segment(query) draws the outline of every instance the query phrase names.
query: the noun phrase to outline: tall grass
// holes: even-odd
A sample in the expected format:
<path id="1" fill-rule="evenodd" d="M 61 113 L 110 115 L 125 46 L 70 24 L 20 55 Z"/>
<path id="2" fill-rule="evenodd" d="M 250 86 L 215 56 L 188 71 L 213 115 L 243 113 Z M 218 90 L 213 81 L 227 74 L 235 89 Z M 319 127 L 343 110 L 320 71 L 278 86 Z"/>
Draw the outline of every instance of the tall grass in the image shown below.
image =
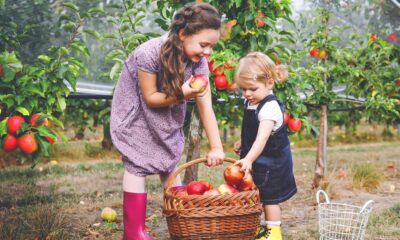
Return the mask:
<path id="1" fill-rule="evenodd" d="M 383 179 L 383 172 L 379 171 L 377 167 L 371 163 L 363 163 L 359 164 L 355 163 L 351 166 L 352 179 L 354 188 L 363 188 L 367 190 L 368 191 L 372 191 L 376 189 L 380 184 Z"/>

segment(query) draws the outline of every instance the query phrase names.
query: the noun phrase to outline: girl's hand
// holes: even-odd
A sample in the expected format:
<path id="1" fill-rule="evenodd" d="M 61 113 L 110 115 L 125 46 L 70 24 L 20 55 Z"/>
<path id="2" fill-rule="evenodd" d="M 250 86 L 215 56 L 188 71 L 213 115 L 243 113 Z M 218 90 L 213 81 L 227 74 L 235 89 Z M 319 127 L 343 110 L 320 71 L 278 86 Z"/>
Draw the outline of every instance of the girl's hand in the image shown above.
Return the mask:
<path id="1" fill-rule="evenodd" d="M 224 159 L 225 155 L 222 148 L 213 148 L 206 154 L 207 160 L 206 165 L 209 166 L 217 166 L 222 164 Z"/>
<path id="2" fill-rule="evenodd" d="M 241 142 L 240 140 L 236 142 L 235 142 L 233 147 L 233 151 L 238 155 L 240 155 L 241 147 Z"/>
<path id="3" fill-rule="evenodd" d="M 241 169 L 240 170 L 245 173 L 244 178 L 247 178 L 250 173 L 251 173 L 252 169 L 252 163 L 253 163 L 252 161 L 245 158 L 244 158 L 240 160 L 239 160 L 234 163 L 234 165 L 240 165 L 241 167 Z"/>
<path id="4" fill-rule="evenodd" d="M 199 91 L 201 90 L 195 89 L 190 87 L 190 82 L 193 77 L 192 75 L 191 78 L 185 82 L 182 86 L 182 91 L 185 99 L 189 99 L 191 98 L 204 96 L 207 93 L 208 89 L 208 88 L 202 92 Z"/>

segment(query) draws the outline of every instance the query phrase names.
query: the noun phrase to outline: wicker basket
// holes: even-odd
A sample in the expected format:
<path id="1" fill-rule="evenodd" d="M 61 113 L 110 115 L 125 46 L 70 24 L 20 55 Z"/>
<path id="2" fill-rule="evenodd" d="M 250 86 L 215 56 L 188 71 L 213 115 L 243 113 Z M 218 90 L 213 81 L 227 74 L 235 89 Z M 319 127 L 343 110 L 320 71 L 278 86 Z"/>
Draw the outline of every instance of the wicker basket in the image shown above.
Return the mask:
<path id="1" fill-rule="evenodd" d="M 259 217 L 262 210 L 260 202 L 258 190 L 243 191 L 238 193 L 221 195 L 176 195 L 172 188 L 172 184 L 179 173 L 192 165 L 201 163 L 207 160 L 204 158 L 191 161 L 181 166 L 172 174 L 168 180 L 167 187 L 164 193 L 164 209 L 163 214 L 166 216 L 168 228 L 172 239 L 186 239 L 190 240 L 199 239 L 238 239 L 242 240 L 254 238 L 256 229 L 259 225 Z M 224 161 L 234 163 L 235 159 L 225 158 Z"/>

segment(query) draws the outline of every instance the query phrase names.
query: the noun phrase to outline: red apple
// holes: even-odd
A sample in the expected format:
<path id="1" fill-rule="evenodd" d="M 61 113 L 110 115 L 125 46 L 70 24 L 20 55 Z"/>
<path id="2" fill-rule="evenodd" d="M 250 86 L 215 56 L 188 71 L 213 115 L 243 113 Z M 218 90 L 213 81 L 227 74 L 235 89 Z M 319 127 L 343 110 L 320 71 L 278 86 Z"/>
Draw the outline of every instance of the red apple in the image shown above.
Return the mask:
<path id="1" fill-rule="evenodd" d="M 396 41 L 397 37 L 398 36 L 394 33 L 392 33 L 388 35 L 388 39 L 393 42 Z"/>
<path id="2" fill-rule="evenodd" d="M 37 122 L 35 121 L 37 117 L 38 118 L 40 115 L 40 113 L 36 113 L 34 114 L 30 117 L 29 122 L 33 127 L 37 125 Z M 48 122 L 47 118 L 42 119 L 39 123 L 40 126 L 42 124 L 47 126 L 49 125 Z"/>
<path id="3" fill-rule="evenodd" d="M 227 184 L 232 185 L 239 184 L 242 180 L 244 176 L 244 173 L 240 170 L 241 168 L 241 166 L 237 165 L 232 165 L 225 168 L 224 173 L 224 178 Z"/>
<path id="4" fill-rule="evenodd" d="M 9 117 L 7 121 L 7 128 L 9 133 L 16 133 L 17 131 L 20 127 L 22 122 L 26 122 L 25 121 L 23 117 L 18 115 L 14 115 L 14 116 Z"/>
<path id="5" fill-rule="evenodd" d="M 321 59 L 325 59 L 327 55 L 326 51 L 325 50 L 321 50 L 319 53 L 319 58 Z"/>
<path id="6" fill-rule="evenodd" d="M 17 141 L 16 137 L 12 136 L 14 135 L 9 134 L 8 133 L 4 139 L 3 147 L 3 151 L 4 150 L 8 152 L 9 151 L 10 151 L 14 150 L 17 146 Z"/>
<path id="7" fill-rule="evenodd" d="M 265 16 L 262 12 L 258 12 L 258 14 L 255 20 L 256 25 L 259 29 L 259 27 L 263 27 L 265 24 L 265 22 L 259 18 L 263 18 Z"/>
<path id="8" fill-rule="evenodd" d="M 312 57 L 316 57 L 317 56 L 319 51 L 318 50 L 318 49 L 313 47 L 313 49 L 312 47 L 309 51 L 309 53 Z"/>
<path id="9" fill-rule="evenodd" d="M 215 77 L 214 81 L 215 87 L 219 90 L 221 90 L 226 89 L 228 85 L 228 81 L 225 75 L 219 75 Z"/>
<path id="10" fill-rule="evenodd" d="M 283 117 L 283 123 L 286 125 L 288 122 L 290 118 L 290 114 L 286 112 L 284 112 Z"/>
<path id="11" fill-rule="evenodd" d="M 376 40 L 376 35 L 372 33 L 371 32 L 369 38 L 371 42 L 377 41 Z"/>
<path id="12" fill-rule="evenodd" d="M 45 139 L 51 144 L 53 144 L 54 143 L 54 139 L 49 136 L 44 136 Z"/>
<path id="13" fill-rule="evenodd" d="M 201 92 L 205 91 L 207 87 L 208 83 L 208 79 L 203 75 L 201 74 L 197 74 L 193 76 L 190 81 L 190 84 L 189 84 L 191 88 L 199 90 Z"/>
<path id="14" fill-rule="evenodd" d="M 205 187 L 205 191 L 207 191 L 211 189 L 213 189 L 213 187 L 210 183 L 205 180 L 200 180 L 199 183 L 203 184 Z"/>
<path id="15" fill-rule="evenodd" d="M 206 190 L 206 186 L 201 183 L 197 181 L 191 181 L 187 186 L 187 193 L 190 195 L 202 195 Z"/>
<path id="16" fill-rule="evenodd" d="M 253 179 L 250 173 L 246 178 L 243 178 L 243 179 L 237 186 L 240 191 L 247 191 L 251 189 L 253 185 Z"/>
<path id="17" fill-rule="evenodd" d="M 396 86 L 400 86 L 400 79 L 397 79 L 395 82 Z"/>
<path id="18" fill-rule="evenodd" d="M 36 140 L 33 135 L 29 134 L 31 133 L 27 133 L 18 138 L 17 143 L 18 143 L 18 147 L 24 152 L 30 154 L 36 151 L 38 147 L 37 144 Z"/>
<path id="19" fill-rule="evenodd" d="M 210 60 L 209 62 L 208 60 L 208 67 L 211 72 L 215 71 L 214 70 L 213 63 L 214 65 L 214 60 Z"/>
<path id="20" fill-rule="evenodd" d="M 236 60 L 233 58 L 232 58 L 228 60 L 224 63 L 224 67 L 228 69 L 232 69 L 232 65 L 234 64 Z"/>
<path id="21" fill-rule="evenodd" d="M 297 118 L 290 118 L 288 122 L 288 126 L 291 131 L 299 131 L 301 128 L 301 120 Z"/>
<path id="22" fill-rule="evenodd" d="M 237 84 L 235 83 L 231 83 L 233 84 L 229 84 L 227 88 L 228 90 L 228 91 L 232 92 L 233 91 L 237 88 Z"/>
<path id="23" fill-rule="evenodd" d="M 211 189 L 209 190 L 204 192 L 204 195 L 208 195 L 215 196 L 220 194 L 220 192 L 216 189 Z"/>
<path id="24" fill-rule="evenodd" d="M 227 194 L 238 193 L 239 191 L 235 188 L 232 186 L 228 184 L 221 184 L 218 188 L 219 193 L 222 194 Z"/>
<path id="25" fill-rule="evenodd" d="M 217 67 L 213 70 L 214 75 L 219 76 L 224 74 L 224 67 L 221 65 Z"/>
<path id="26" fill-rule="evenodd" d="M 4 65 L 0 64 L 0 77 L 4 76 L 3 75 L 3 66 Z"/>

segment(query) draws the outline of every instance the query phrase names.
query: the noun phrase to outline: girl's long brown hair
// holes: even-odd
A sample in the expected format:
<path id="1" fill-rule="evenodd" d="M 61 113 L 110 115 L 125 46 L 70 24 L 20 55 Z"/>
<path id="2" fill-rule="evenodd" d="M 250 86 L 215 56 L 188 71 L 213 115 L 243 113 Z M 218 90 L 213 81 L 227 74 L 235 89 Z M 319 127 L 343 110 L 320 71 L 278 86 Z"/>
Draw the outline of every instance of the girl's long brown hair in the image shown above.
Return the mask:
<path id="1" fill-rule="evenodd" d="M 168 96 L 171 96 L 175 95 L 180 100 L 184 99 L 181 86 L 184 81 L 184 59 L 185 57 L 182 42 L 179 37 L 179 31 L 182 30 L 185 36 L 189 36 L 195 34 L 204 29 L 212 29 L 219 30 L 221 26 L 221 19 L 217 10 L 209 4 L 205 3 L 195 4 L 191 3 L 186 5 L 175 13 L 167 40 L 163 44 L 161 48 L 161 63 L 162 67 L 161 84 L 163 92 Z"/>

